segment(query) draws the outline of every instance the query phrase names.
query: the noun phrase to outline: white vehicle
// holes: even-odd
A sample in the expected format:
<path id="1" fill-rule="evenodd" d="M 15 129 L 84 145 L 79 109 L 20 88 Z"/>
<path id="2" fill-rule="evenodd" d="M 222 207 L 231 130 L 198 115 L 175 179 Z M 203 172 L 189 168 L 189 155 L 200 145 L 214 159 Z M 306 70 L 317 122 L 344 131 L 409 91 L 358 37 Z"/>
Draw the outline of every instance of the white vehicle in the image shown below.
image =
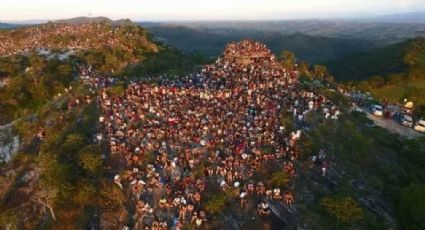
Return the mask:
<path id="1" fill-rule="evenodd" d="M 357 108 L 354 109 L 355 112 L 363 113 L 365 112 L 361 109 L 357 107 Z"/>
<path id="2" fill-rule="evenodd" d="M 421 119 L 416 123 L 416 125 L 414 127 L 415 130 L 422 133 L 425 133 L 425 120 Z"/>
<path id="3" fill-rule="evenodd" d="M 411 117 L 407 115 L 402 115 L 401 122 L 401 124 L 408 127 L 412 127 L 413 126 L 413 122 L 412 117 Z"/>
<path id="4" fill-rule="evenodd" d="M 383 110 L 382 106 L 378 105 L 372 105 L 371 107 L 371 111 L 373 115 L 378 116 L 383 116 Z"/>

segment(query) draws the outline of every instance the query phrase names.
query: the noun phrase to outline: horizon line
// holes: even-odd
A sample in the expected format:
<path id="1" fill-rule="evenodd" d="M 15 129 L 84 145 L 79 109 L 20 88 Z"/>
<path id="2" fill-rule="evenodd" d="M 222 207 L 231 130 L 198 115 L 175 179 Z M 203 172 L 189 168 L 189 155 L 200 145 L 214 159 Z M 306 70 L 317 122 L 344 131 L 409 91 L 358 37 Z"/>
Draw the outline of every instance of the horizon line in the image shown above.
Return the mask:
<path id="1" fill-rule="evenodd" d="M 336 16 L 320 17 L 316 16 L 308 17 L 298 17 L 267 18 L 263 19 L 253 18 L 200 18 L 202 19 L 190 18 L 185 19 L 183 18 L 170 18 L 166 19 L 150 18 L 151 19 L 145 18 L 121 18 L 113 19 L 114 17 L 110 17 L 102 15 L 96 16 L 88 16 L 84 15 L 67 17 L 68 18 L 58 18 L 42 19 L 36 18 L 30 19 L 8 20 L 0 19 L 0 23 L 17 24 L 42 24 L 46 23 L 50 21 L 67 20 L 78 18 L 96 18 L 103 17 L 109 19 L 113 21 L 124 20 L 129 20 L 133 22 L 209 22 L 232 21 L 232 22 L 239 21 L 243 22 L 254 21 L 300 21 L 315 20 L 319 21 L 334 20 L 357 21 L 362 21 L 379 20 L 380 17 L 387 16 L 394 16 L 406 14 L 417 13 L 425 13 L 425 10 L 415 11 L 403 12 L 388 14 L 367 14 L 359 15 L 355 12 L 350 12 L 349 15 L 341 16 Z M 315 14 L 327 14 L 318 12 Z"/>

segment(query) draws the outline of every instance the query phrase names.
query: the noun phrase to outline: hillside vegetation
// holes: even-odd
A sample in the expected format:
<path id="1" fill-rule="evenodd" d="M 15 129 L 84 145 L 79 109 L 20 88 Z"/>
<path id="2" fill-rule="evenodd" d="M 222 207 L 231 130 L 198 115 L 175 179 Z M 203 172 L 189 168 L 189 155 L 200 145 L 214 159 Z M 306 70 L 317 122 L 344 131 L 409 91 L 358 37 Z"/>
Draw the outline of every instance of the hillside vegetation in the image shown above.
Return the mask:
<path id="1" fill-rule="evenodd" d="M 329 70 L 337 80 L 350 81 L 355 86 L 366 91 L 370 91 L 376 97 L 382 99 L 387 99 L 394 102 L 400 102 L 405 98 L 414 102 L 420 106 L 425 105 L 425 38 L 418 38 L 367 53 L 358 54 L 339 60 L 330 62 L 326 64 Z"/>
<path id="2" fill-rule="evenodd" d="M 303 143 L 303 158 L 322 149 L 335 160 L 331 160 L 332 168 L 329 178 L 321 178 L 316 175 L 318 169 L 307 169 L 302 171 L 303 180 L 299 180 L 297 187 L 303 187 L 299 192 L 302 204 L 298 210 L 302 219 L 317 229 L 387 229 L 395 225 L 400 229 L 415 229 L 422 224 L 420 220 L 425 207 L 422 203 L 413 203 L 420 200 L 425 195 L 423 171 L 424 167 L 423 155 L 425 151 L 424 139 L 410 140 L 405 140 L 398 137 L 381 128 L 369 126 L 370 122 L 363 113 L 353 112 L 344 116 L 342 121 L 317 123 L 312 131 L 306 134 L 306 138 Z M 361 204 L 357 206 L 353 200 Z"/>

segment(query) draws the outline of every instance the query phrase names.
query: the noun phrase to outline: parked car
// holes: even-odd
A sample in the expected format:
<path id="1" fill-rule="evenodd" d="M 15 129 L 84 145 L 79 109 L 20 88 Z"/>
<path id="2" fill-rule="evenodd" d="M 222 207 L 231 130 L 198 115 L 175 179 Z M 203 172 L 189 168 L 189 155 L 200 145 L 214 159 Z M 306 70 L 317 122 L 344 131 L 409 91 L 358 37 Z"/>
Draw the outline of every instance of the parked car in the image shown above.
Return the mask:
<path id="1" fill-rule="evenodd" d="M 361 109 L 357 107 L 357 108 L 354 109 L 355 112 L 363 113 L 365 112 Z"/>
<path id="2" fill-rule="evenodd" d="M 383 110 L 382 106 L 374 104 L 374 105 L 371 106 L 371 113 L 376 116 L 383 116 Z"/>
<path id="3" fill-rule="evenodd" d="M 408 127 L 413 127 L 413 120 L 411 116 L 406 115 L 402 115 L 401 118 L 401 124 Z"/>
<path id="4" fill-rule="evenodd" d="M 414 127 L 415 130 L 422 133 L 425 133 L 425 120 L 421 119 L 416 123 L 416 125 Z"/>

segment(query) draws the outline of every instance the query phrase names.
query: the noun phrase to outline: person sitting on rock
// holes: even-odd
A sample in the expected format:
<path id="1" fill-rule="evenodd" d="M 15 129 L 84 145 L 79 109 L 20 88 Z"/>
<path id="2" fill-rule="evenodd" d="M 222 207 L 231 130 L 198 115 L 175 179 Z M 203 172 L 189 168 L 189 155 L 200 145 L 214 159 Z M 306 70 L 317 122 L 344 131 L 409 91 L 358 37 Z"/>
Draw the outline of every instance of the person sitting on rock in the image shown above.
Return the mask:
<path id="1" fill-rule="evenodd" d="M 281 192 L 279 188 L 275 188 L 273 191 L 273 199 L 282 199 Z"/>
<path id="2" fill-rule="evenodd" d="M 287 192 L 286 194 L 285 192 L 284 199 L 284 200 L 287 206 L 292 206 L 293 202 L 294 202 L 294 198 L 291 192 Z"/>

